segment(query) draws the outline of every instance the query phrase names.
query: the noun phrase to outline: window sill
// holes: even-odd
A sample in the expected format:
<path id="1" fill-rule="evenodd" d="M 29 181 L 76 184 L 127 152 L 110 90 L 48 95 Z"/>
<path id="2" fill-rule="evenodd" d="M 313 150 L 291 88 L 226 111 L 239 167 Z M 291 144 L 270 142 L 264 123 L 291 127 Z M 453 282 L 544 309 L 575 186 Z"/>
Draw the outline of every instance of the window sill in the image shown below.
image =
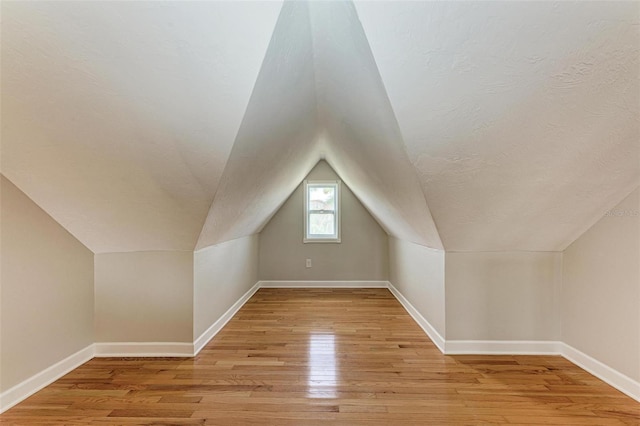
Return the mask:
<path id="1" fill-rule="evenodd" d="M 324 238 L 304 238 L 303 241 L 304 244 L 313 243 L 332 243 L 337 244 L 341 243 L 341 239 L 340 238 L 336 239 Z"/>

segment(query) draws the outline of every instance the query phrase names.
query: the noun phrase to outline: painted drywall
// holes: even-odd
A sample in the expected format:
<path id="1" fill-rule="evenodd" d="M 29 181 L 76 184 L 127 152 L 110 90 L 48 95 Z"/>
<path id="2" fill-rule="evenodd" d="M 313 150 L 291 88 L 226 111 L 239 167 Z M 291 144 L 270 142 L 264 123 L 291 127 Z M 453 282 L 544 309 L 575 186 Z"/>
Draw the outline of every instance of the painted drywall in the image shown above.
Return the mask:
<path id="1" fill-rule="evenodd" d="M 194 253 L 194 283 L 193 294 L 194 298 L 193 327 L 193 339 L 196 340 L 258 281 L 258 234 L 230 241 L 221 244 L 208 247 Z"/>
<path id="2" fill-rule="evenodd" d="M 495 252 L 463 253 L 447 252 L 445 258 L 446 340 L 532 340 L 555 341 L 560 339 L 560 322 L 559 301 L 561 281 L 561 253 L 553 252 Z"/>
<path id="3" fill-rule="evenodd" d="M 352 2 L 312 2 L 309 6 L 312 30 L 319 119 L 322 132 L 322 148 L 329 162 L 367 208 L 386 229 L 388 233 L 405 240 L 436 248 L 443 247 L 415 171 L 406 153 L 401 133 L 367 40 Z"/>
<path id="4" fill-rule="evenodd" d="M 259 280 L 303 280 L 314 281 L 335 280 L 340 281 L 359 280 L 384 281 L 388 280 L 388 238 L 386 233 L 344 183 L 341 186 L 341 243 L 303 243 L 304 192 L 302 182 L 260 233 L 259 252 Z M 325 161 L 321 161 L 313 169 L 306 178 L 312 180 L 335 180 L 340 178 Z M 306 268 L 306 259 L 312 259 L 312 268 Z"/>
<path id="5" fill-rule="evenodd" d="M 3 175 L 0 179 L 0 226 L 2 230 L 0 270 L 0 344 L 2 348 L 0 363 L 0 393 L 14 386 L 93 343 L 94 339 L 93 312 L 94 308 L 93 263 L 93 253 L 64 229 L 7 179 Z"/>
<path id="6" fill-rule="evenodd" d="M 109 253 L 95 255 L 95 324 L 96 342 L 193 342 L 193 252 L 172 251 L 168 252 L 153 252 Z"/>
<path id="7" fill-rule="evenodd" d="M 283 6 L 228 162 L 196 247 L 198 249 L 259 232 L 279 207 L 287 198 L 320 158 L 317 148 L 317 117 L 311 32 L 307 4 L 303 2 L 287 2 Z"/>
<path id="8" fill-rule="evenodd" d="M 446 251 L 562 251 L 637 185 L 640 174 L 640 64 L 640 4 L 634 2 L 422 2 L 356 2 L 356 7 L 402 133 L 408 155 L 418 174 Z"/>
<path id="9" fill-rule="evenodd" d="M 640 192 L 638 188 L 601 218 L 598 222 L 563 252 L 563 277 L 561 298 L 562 318 L 562 340 L 566 343 L 635 380 L 640 382 Z"/>
<path id="10" fill-rule="evenodd" d="M 434 247 L 442 247 L 416 174 L 405 152 L 400 133 L 354 8 L 350 2 L 334 2 L 318 3 L 292 2 L 284 5 L 229 161 L 199 241 L 197 248 L 259 231 L 309 170 L 323 155 L 334 167 L 367 208 L 385 228 L 387 232 Z"/>
<path id="11" fill-rule="evenodd" d="M 394 238 L 389 238 L 389 248 L 390 282 L 416 309 L 442 337 L 446 339 L 445 316 L 445 252 Z"/>
<path id="12" fill-rule="evenodd" d="M 561 251 L 632 190 L 639 178 L 640 100 L 640 6 L 633 2 L 357 2 L 253 2 L 2 2 L 2 171 L 32 199 L 94 252 L 198 249 L 258 232 L 323 155 L 388 233 L 404 240 L 452 251 Z"/>
<path id="13" fill-rule="evenodd" d="M 155 250 L 193 250 L 233 145 L 282 4 L 277 2 L 2 2 L 2 172 L 24 190 L 40 206 L 95 253 Z"/>

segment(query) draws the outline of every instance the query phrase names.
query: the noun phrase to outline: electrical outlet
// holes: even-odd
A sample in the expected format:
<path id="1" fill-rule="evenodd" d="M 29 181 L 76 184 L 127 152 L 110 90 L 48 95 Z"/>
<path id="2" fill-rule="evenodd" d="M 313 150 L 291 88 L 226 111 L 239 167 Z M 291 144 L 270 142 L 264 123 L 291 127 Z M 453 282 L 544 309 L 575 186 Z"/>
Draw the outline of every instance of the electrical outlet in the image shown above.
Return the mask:
<path id="1" fill-rule="evenodd" d="M 312 260 L 310 259 L 306 259 L 306 268 L 311 268 L 312 266 Z"/>

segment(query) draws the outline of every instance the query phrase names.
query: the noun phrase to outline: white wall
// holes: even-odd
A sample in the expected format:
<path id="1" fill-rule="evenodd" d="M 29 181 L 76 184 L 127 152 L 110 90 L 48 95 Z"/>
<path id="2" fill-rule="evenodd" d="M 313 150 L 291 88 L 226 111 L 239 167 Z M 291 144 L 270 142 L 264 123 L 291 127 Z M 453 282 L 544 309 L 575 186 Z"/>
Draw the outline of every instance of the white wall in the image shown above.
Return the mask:
<path id="1" fill-rule="evenodd" d="M 407 299 L 441 336 L 445 338 L 445 252 L 394 238 L 389 238 L 390 283 Z"/>
<path id="2" fill-rule="evenodd" d="M 193 328 L 193 253 L 180 251 L 160 252 L 151 252 L 111 253 L 95 255 L 95 318 L 96 342 L 192 342 Z"/>
<path id="3" fill-rule="evenodd" d="M 559 315 L 559 294 L 561 282 L 561 253 L 551 252 L 475 252 L 463 253 L 447 252 L 446 257 L 446 340 L 558 340 L 560 336 Z"/>
<path id="4" fill-rule="evenodd" d="M 193 314 L 194 323 L 193 330 L 193 339 L 195 340 L 215 322 L 258 281 L 257 269 L 258 265 L 258 234 L 211 246 L 196 252 L 194 256 L 194 286 L 193 295 L 194 299 Z"/>
<path id="5" fill-rule="evenodd" d="M 563 258 L 563 279 L 561 303 L 562 309 L 562 340 L 566 343 L 635 380 L 640 382 L 640 191 L 636 188 L 633 192 L 565 250 Z"/>
<path id="6" fill-rule="evenodd" d="M 94 299 L 93 282 L 93 253 L 78 241 L 34 203 L 5 177 L 1 177 L 1 213 L 0 226 L 2 230 L 0 267 L 1 275 L 0 343 L 2 348 L 0 366 L 0 393 L 8 389 L 61 360 L 93 343 L 94 339 L 93 318 Z"/>
<path id="7" fill-rule="evenodd" d="M 341 189 L 341 243 L 303 243 L 303 216 L 304 194 L 303 185 L 300 184 L 260 233 L 259 270 L 259 280 L 388 280 L 388 238 L 385 232 L 343 182 Z M 308 175 L 306 179 L 325 180 L 341 179 L 325 161 L 320 161 Z M 312 260 L 312 268 L 306 268 L 304 262 L 308 258 Z"/>

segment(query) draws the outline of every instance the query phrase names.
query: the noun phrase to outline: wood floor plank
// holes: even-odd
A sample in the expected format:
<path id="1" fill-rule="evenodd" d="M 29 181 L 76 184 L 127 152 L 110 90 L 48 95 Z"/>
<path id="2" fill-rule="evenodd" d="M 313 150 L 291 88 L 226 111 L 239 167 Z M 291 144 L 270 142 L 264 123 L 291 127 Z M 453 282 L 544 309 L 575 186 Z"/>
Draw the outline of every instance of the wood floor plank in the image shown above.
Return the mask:
<path id="1" fill-rule="evenodd" d="M 2 425 L 328 425 L 505 424 L 640 425 L 640 404 L 562 358 L 555 356 L 500 356 L 478 355 L 443 356 L 387 289 L 260 289 L 215 338 L 195 358 L 96 358 L 87 363 L 0 416 Z"/>

